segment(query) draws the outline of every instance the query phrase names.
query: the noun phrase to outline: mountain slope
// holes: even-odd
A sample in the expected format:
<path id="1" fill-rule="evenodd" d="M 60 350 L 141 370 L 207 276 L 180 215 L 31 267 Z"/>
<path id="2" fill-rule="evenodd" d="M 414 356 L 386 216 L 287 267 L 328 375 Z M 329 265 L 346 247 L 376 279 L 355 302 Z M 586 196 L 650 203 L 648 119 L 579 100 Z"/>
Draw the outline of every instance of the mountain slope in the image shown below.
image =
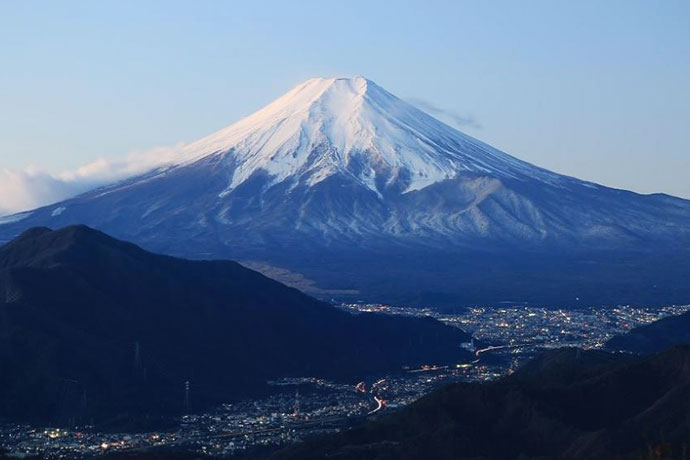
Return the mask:
<path id="1" fill-rule="evenodd" d="M 277 459 L 315 459 L 320 458 L 357 459 L 506 459 L 519 458 L 586 459 L 681 458 L 690 446 L 690 423 L 688 419 L 690 384 L 690 348 L 676 348 L 648 358 L 633 360 L 627 356 L 577 350 L 557 350 L 549 352 L 528 370 L 490 384 L 459 384 L 442 388 L 397 413 L 393 413 L 365 426 L 304 443 L 276 454 Z"/>
<path id="2" fill-rule="evenodd" d="M 265 381 L 276 377 L 314 375 L 347 380 L 373 373 L 400 370 L 404 364 L 416 365 L 434 359 L 453 361 L 468 356 L 458 345 L 469 339 L 466 333 L 437 322 L 375 315 L 349 315 L 230 261 L 190 261 L 154 254 L 81 225 L 56 231 L 35 227 L 0 249 L 0 411 L 0 417 L 18 419 L 56 417 L 63 422 L 68 417 L 102 416 L 126 411 L 173 412 L 182 409 L 183 383 L 191 380 L 193 399 L 197 407 L 264 391 Z"/>
<path id="3" fill-rule="evenodd" d="M 661 351 L 675 345 L 690 345 L 690 311 L 680 315 L 667 317 L 647 325 L 637 327 L 625 334 L 619 335 L 614 337 L 607 342 L 607 348 L 614 350 L 621 350 L 634 353 L 652 353 Z"/>
<path id="4" fill-rule="evenodd" d="M 417 190 L 437 182 L 454 178 L 461 172 L 490 173 L 512 178 L 533 177 L 557 183 L 562 177 L 520 161 L 457 131 L 404 102 L 364 77 L 327 79 L 317 78 L 309 80 L 249 117 L 187 147 L 189 158 L 200 158 L 210 155 L 230 156 L 236 165 L 226 193 L 237 187 L 259 172 L 272 178 L 269 186 L 288 180 L 294 188 L 300 184 L 312 186 L 334 175 L 345 174 L 376 193 L 382 194 L 391 189 L 398 192 Z"/>
<path id="5" fill-rule="evenodd" d="M 661 303 L 689 295 L 686 287 L 678 291 L 676 278 L 689 266 L 685 256 L 679 267 L 649 263 L 649 254 L 674 254 L 690 250 L 690 202 L 664 195 L 643 195 L 608 188 L 553 173 L 507 155 L 442 123 L 401 100 L 370 81 L 359 77 L 351 79 L 311 79 L 247 118 L 186 147 L 186 161 L 19 216 L 12 216 L 0 229 L 0 240 L 9 238 L 34 225 L 57 227 L 78 223 L 87 224 L 156 251 L 193 258 L 231 258 L 294 271 L 314 281 L 323 290 L 357 290 L 369 298 L 388 298 L 416 280 L 419 271 L 402 271 L 422 255 L 449 262 L 440 269 L 442 281 L 418 279 L 419 288 L 402 296 L 409 301 L 421 291 L 463 303 L 484 302 L 516 298 L 538 302 L 552 301 L 546 296 L 539 298 L 544 282 L 534 294 L 514 284 L 496 299 L 480 291 L 463 299 L 477 281 L 458 285 L 476 265 L 487 261 L 497 275 L 490 285 L 516 275 L 512 260 L 532 259 L 542 268 L 531 283 L 558 271 L 557 264 L 577 267 L 582 259 L 595 265 L 594 271 L 617 274 L 614 279 L 635 278 L 603 297 L 606 302 L 640 301 L 648 290 L 635 277 L 669 279 L 672 285 L 655 293 Z M 598 300 L 588 294 L 598 292 L 597 279 L 584 268 L 568 278 L 555 279 L 559 291 L 580 291 L 559 301 Z M 375 269 L 367 269 L 373 259 L 382 263 Z M 355 267 L 338 262 L 346 259 Z M 620 298 L 621 291 L 633 298 Z M 394 265 L 398 273 L 387 272 Z"/>

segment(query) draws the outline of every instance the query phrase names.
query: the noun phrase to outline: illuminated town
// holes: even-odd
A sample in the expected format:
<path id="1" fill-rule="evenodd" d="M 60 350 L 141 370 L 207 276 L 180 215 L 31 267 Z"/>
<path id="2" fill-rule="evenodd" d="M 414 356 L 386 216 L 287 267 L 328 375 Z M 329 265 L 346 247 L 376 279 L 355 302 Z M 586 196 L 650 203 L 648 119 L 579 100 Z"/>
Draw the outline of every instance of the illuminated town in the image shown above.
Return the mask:
<path id="1" fill-rule="evenodd" d="M 357 314 L 367 312 L 414 316 L 430 316 L 448 324 L 459 327 L 473 335 L 473 342 L 460 345 L 473 353 L 475 357 L 471 362 L 448 364 L 431 363 L 418 369 L 403 369 L 396 375 L 371 376 L 362 382 L 335 383 L 316 377 L 294 378 L 268 382 L 274 393 L 263 398 L 224 405 L 203 413 L 191 413 L 176 420 L 177 428 L 145 433 L 102 433 L 90 427 L 57 428 L 10 424 L 0 425 L 0 453 L 4 451 L 16 457 L 69 458 L 89 458 L 117 451 L 131 451 L 151 449 L 180 449 L 222 457 L 267 450 L 321 433 L 330 432 L 353 426 L 411 403 L 438 386 L 459 381 L 473 382 L 488 381 L 510 373 L 522 362 L 544 349 L 565 346 L 600 348 L 613 336 L 670 315 L 676 315 L 689 310 L 690 306 L 670 306 L 659 308 L 638 308 L 630 306 L 566 309 L 523 306 L 468 308 L 452 315 L 432 308 L 409 308 L 378 304 L 338 304 L 341 309 Z"/>

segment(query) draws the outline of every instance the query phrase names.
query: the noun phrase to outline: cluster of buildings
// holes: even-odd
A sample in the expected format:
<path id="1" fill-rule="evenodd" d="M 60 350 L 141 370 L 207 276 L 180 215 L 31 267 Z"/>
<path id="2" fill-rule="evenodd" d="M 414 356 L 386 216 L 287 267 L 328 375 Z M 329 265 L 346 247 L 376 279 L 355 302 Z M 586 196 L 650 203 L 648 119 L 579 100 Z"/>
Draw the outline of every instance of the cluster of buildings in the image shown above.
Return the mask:
<path id="1" fill-rule="evenodd" d="M 209 412 L 182 416 L 177 430 L 149 433 L 100 433 L 91 426 L 72 429 L 40 428 L 23 425 L 0 425 L 0 447 L 13 453 L 29 456 L 38 454 L 47 459 L 89 458 L 114 451 L 129 451 L 145 449 L 182 449 L 222 456 L 288 444 L 303 438 L 359 424 L 366 419 L 409 404 L 438 386 L 457 381 L 479 381 L 494 379 L 503 372 L 502 367 L 479 364 L 460 363 L 452 366 L 430 365 L 389 376 L 373 376 L 362 382 L 344 384 L 313 377 L 282 379 L 271 383 L 276 392 L 263 398 L 223 405 Z"/>
<path id="2" fill-rule="evenodd" d="M 13 458 L 27 458 L 38 457 L 45 459 L 91 458 L 117 450 L 125 450 L 146 447 L 153 448 L 174 445 L 179 439 L 176 433 L 105 433 L 97 432 L 87 427 L 82 427 L 73 429 L 53 428 L 45 428 L 41 429 L 27 425 L 3 424 L 0 428 L 0 452 L 7 451 Z"/>
<path id="3" fill-rule="evenodd" d="M 161 432 L 139 433 L 102 433 L 89 426 L 72 429 L 42 428 L 12 424 L 0 425 L 0 452 L 4 450 L 18 456 L 40 455 L 47 459 L 90 458 L 109 452 L 148 449 L 182 449 L 222 456 L 284 445 L 312 435 L 342 429 L 411 403 L 437 387 L 454 382 L 484 382 L 509 374 L 521 362 L 543 349 L 564 346 L 591 348 L 602 347 L 610 337 L 666 316 L 686 312 L 690 306 L 673 306 L 658 308 L 638 308 L 630 306 L 569 309 L 532 307 L 522 305 L 507 307 L 473 307 L 451 314 L 430 308 L 420 309 L 377 304 L 345 304 L 338 307 L 354 313 L 369 312 L 415 316 L 431 316 L 471 333 L 475 340 L 462 346 L 475 352 L 476 360 L 459 363 L 430 363 L 419 368 L 404 370 L 394 375 L 371 376 L 364 381 L 343 383 L 333 382 L 317 377 L 290 378 L 269 382 L 274 391 L 266 397 L 220 406 L 211 411 L 183 416 L 177 429 Z"/>
<path id="4" fill-rule="evenodd" d="M 666 306 L 657 308 L 628 306 L 604 307 L 600 306 L 572 309 L 528 306 L 524 305 L 480 307 L 473 307 L 459 310 L 454 314 L 430 308 L 401 307 L 382 304 L 367 304 L 353 303 L 339 305 L 341 309 L 353 312 L 374 312 L 398 315 L 415 316 L 431 316 L 447 324 L 456 326 L 471 334 L 476 341 L 497 345 L 509 345 L 513 346 L 534 344 L 541 348 L 548 348 L 564 346 L 573 346 L 585 348 L 601 348 L 612 337 L 626 332 L 633 328 L 656 321 L 664 317 L 684 313 L 690 309 L 688 305 Z"/>

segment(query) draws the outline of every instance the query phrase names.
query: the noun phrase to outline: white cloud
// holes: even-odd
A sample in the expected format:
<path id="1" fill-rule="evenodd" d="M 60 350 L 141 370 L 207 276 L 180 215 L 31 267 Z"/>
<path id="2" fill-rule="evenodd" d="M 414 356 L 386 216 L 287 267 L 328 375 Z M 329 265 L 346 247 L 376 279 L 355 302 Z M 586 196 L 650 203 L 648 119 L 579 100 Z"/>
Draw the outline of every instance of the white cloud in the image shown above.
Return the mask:
<path id="1" fill-rule="evenodd" d="M 54 173 L 43 171 L 31 166 L 22 170 L 10 168 L 0 169 L 0 216 L 31 209 L 63 200 L 94 188 L 145 172 L 160 166 L 176 163 L 184 160 L 184 152 L 182 143 L 171 147 L 158 147 L 145 151 L 132 153 L 123 158 L 117 159 L 100 158 L 86 165 L 73 170 Z"/>

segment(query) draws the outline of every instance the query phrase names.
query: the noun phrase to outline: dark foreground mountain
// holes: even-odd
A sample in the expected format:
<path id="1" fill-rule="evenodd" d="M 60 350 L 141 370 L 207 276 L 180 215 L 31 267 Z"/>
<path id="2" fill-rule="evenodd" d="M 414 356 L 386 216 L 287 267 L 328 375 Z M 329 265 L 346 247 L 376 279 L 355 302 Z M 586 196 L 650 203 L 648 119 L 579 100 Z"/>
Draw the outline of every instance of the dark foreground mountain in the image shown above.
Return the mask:
<path id="1" fill-rule="evenodd" d="M 641 195 L 568 177 L 531 165 L 447 126 L 362 77 L 309 80 L 249 117 L 185 147 L 183 161 L 47 207 L 1 219 L 0 242 L 34 226 L 59 227 L 82 223 L 155 251 L 195 259 L 210 258 L 239 260 L 323 296 L 346 295 L 397 303 L 472 304 L 513 300 L 544 304 L 681 303 L 690 298 L 690 201 L 661 194 Z"/>
<path id="2" fill-rule="evenodd" d="M 461 359 L 467 355 L 458 345 L 470 339 L 463 331 L 430 320 L 373 315 L 350 315 L 230 261 L 191 261 L 150 253 L 82 225 L 55 231 L 44 228 L 33 228 L 0 249 L 0 415 L 10 419 L 95 417 L 125 412 L 144 412 L 152 414 L 180 411 L 185 401 L 184 382 L 190 381 L 190 404 L 195 408 L 263 391 L 266 380 L 282 376 L 319 376 L 337 379 L 349 379 L 368 374 L 400 370 L 403 365 Z"/>
<path id="3" fill-rule="evenodd" d="M 635 328 L 630 331 L 626 334 L 615 336 L 607 343 L 607 348 L 635 353 L 652 353 L 660 351 L 676 345 L 690 345 L 690 311 L 680 315 L 667 317 L 653 323 Z"/>
<path id="4" fill-rule="evenodd" d="M 372 459 L 530 459 L 685 459 L 690 452 L 690 347 L 678 347 L 647 358 L 634 358 L 628 355 L 613 355 L 602 352 L 563 349 L 549 352 L 526 366 L 514 375 L 490 384 L 457 384 L 442 388 L 404 409 L 364 426 L 292 447 L 275 455 L 275 459 Z"/>

